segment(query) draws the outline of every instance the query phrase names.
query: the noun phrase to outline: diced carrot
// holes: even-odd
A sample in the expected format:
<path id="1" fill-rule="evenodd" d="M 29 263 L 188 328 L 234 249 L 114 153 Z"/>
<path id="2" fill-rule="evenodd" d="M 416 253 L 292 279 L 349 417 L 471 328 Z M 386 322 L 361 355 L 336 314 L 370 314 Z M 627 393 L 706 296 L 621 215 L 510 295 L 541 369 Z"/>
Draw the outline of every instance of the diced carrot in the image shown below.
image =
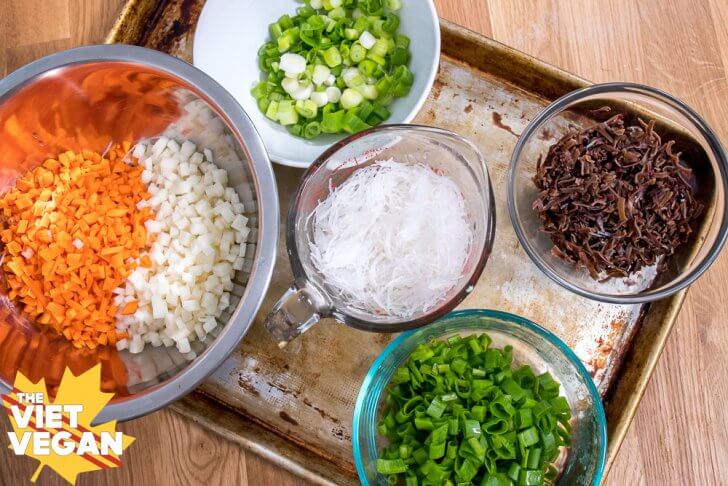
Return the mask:
<path id="1" fill-rule="evenodd" d="M 76 268 L 81 266 L 82 264 L 82 254 L 72 253 L 67 255 L 66 259 L 67 263 L 70 268 Z"/>
<path id="2" fill-rule="evenodd" d="M 127 303 L 123 308 L 121 312 L 124 315 L 130 315 L 134 313 L 138 308 L 138 301 L 134 300 Z"/>
<path id="3" fill-rule="evenodd" d="M 19 197 L 15 200 L 15 204 L 18 209 L 23 210 L 31 207 L 33 204 L 32 200 L 26 195 L 21 195 L 23 196 Z"/>
<path id="4" fill-rule="evenodd" d="M 37 240 L 43 243 L 51 243 L 52 241 L 52 236 L 49 230 L 42 230 L 42 231 L 38 231 L 36 234 Z"/>
<path id="5" fill-rule="evenodd" d="M 27 191 L 33 188 L 35 186 L 34 185 L 31 178 L 30 180 L 24 178 L 23 179 L 19 179 L 16 183 L 16 187 L 21 191 Z"/>
<path id="6" fill-rule="evenodd" d="M 62 322 L 65 317 L 65 311 L 62 306 L 53 301 L 46 304 L 46 308 L 51 314 L 58 322 Z"/>
<path id="7" fill-rule="evenodd" d="M 20 244 L 16 241 L 12 241 L 8 243 L 6 247 L 10 254 L 13 255 L 18 255 L 22 250 L 22 248 Z"/>
<path id="8" fill-rule="evenodd" d="M 101 249 L 100 255 L 107 256 L 105 255 L 110 255 L 122 252 L 125 248 L 122 246 L 115 246 L 113 247 L 108 247 L 102 250 Z"/>
<path id="9" fill-rule="evenodd" d="M 127 214 L 128 210 L 125 208 L 118 208 L 110 210 L 106 214 L 106 216 L 111 217 L 121 217 Z"/>
<path id="10" fill-rule="evenodd" d="M 145 268 L 151 268 L 152 266 L 152 262 L 148 255 L 147 256 L 146 254 L 141 257 L 140 262 L 141 266 Z"/>
<path id="11" fill-rule="evenodd" d="M 153 239 L 147 235 L 144 225 L 153 215 L 149 208 L 137 209 L 137 202 L 150 196 L 141 180 L 142 167 L 126 165 L 123 158 L 132 145 L 128 143 L 112 148 L 106 158 L 92 151 L 64 152 L 55 159 L 49 159 L 17 180 L 14 188 L 0 197 L 0 210 L 5 217 L 0 235 L 8 253 L 1 267 L 5 272 L 10 297 L 22 304 L 24 312 L 41 325 L 46 325 L 60 333 L 77 348 L 94 348 L 111 344 L 129 336 L 114 330 L 118 309 L 113 303 L 112 291 L 119 286 L 137 265 L 137 258 Z M 134 303 L 125 306 L 121 313 L 133 314 L 138 304 Z M 141 258 L 141 264 L 151 266 L 151 261 L 146 255 Z M 28 258 L 20 255 L 26 248 L 33 251 Z M 77 238 L 84 244 L 79 249 L 74 242 Z"/>

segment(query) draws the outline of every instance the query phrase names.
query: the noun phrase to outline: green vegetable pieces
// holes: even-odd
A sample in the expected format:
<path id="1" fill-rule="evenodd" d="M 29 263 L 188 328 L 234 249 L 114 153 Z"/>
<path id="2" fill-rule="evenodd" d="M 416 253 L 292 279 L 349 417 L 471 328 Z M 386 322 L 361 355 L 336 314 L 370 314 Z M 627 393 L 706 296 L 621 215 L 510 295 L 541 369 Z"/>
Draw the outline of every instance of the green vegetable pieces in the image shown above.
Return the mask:
<path id="1" fill-rule="evenodd" d="M 407 96 L 413 84 L 414 76 L 407 66 L 409 59 L 409 38 L 397 33 L 401 19 L 394 13 L 401 8 L 401 0 L 306 0 L 294 16 L 284 15 L 269 27 L 270 39 L 258 50 L 259 66 L 266 76 L 251 91 L 261 111 L 271 120 L 287 127 L 291 133 L 302 138 L 313 139 L 324 133 L 355 133 L 379 124 L 390 117 L 389 105 L 395 98 Z"/>
<path id="2" fill-rule="evenodd" d="M 388 439 L 389 445 L 382 450 L 376 464 L 378 472 L 387 477 L 390 484 L 477 484 L 489 486 L 551 484 L 557 475 L 553 464 L 560 453 L 561 447 L 570 445 L 570 408 L 567 400 L 559 394 L 560 386 L 548 372 L 538 375 L 528 366 L 513 367 L 512 347 L 494 348 L 487 333 L 465 337 L 454 336 L 444 341 L 433 341 L 414 350 L 405 364 L 396 371 L 386 397 L 386 406 L 378 427 L 379 433 Z"/>

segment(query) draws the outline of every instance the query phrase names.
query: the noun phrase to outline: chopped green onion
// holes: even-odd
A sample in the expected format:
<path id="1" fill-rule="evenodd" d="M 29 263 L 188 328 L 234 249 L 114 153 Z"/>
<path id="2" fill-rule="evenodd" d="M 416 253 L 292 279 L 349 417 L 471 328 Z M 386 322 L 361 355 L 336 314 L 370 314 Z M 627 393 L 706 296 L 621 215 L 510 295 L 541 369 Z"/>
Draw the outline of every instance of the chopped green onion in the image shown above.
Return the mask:
<path id="1" fill-rule="evenodd" d="M 313 139 L 317 137 L 321 132 L 321 127 L 319 122 L 313 121 L 306 124 L 302 134 L 303 138 L 308 139 Z"/>
<path id="2" fill-rule="evenodd" d="M 369 51 L 367 54 L 366 58 L 369 60 L 374 61 L 377 65 L 381 66 L 385 66 L 387 62 L 384 56 L 374 53 L 376 52 Z"/>
<path id="3" fill-rule="evenodd" d="M 343 129 L 348 133 L 356 133 L 365 130 L 371 127 L 360 119 L 356 114 L 348 111 L 344 117 Z"/>
<path id="4" fill-rule="evenodd" d="M 465 458 L 459 468 L 456 468 L 455 472 L 456 474 L 456 478 L 458 482 L 467 483 L 471 481 L 478 473 L 479 465 L 473 460 L 469 458 Z"/>
<path id="5" fill-rule="evenodd" d="M 290 16 L 286 14 L 279 18 L 278 22 L 281 26 L 282 29 L 288 29 L 294 26 L 294 22 Z"/>
<path id="6" fill-rule="evenodd" d="M 347 87 L 353 88 L 364 84 L 365 80 L 358 68 L 347 68 L 342 73 L 342 77 Z"/>
<path id="7" fill-rule="evenodd" d="M 547 455 L 553 452 L 556 448 L 556 439 L 552 432 L 541 432 L 541 441 L 543 445 L 544 451 Z"/>
<path id="8" fill-rule="evenodd" d="M 342 57 L 339 50 L 336 46 L 332 46 L 323 52 L 323 58 L 327 65 L 332 68 L 338 66 L 342 63 Z"/>
<path id="9" fill-rule="evenodd" d="M 440 418 L 445 410 L 447 406 L 437 398 L 434 398 L 431 402 L 428 408 L 426 414 L 434 418 Z"/>
<path id="10" fill-rule="evenodd" d="M 274 121 L 278 121 L 278 110 L 279 104 L 275 101 L 271 101 L 269 105 L 265 114 L 268 118 Z"/>
<path id="11" fill-rule="evenodd" d="M 476 420 L 479 422 L 483 422 L 485 421 L 486 411 L 486 407 L 481 405 L 476 405 L 471 408 L 471 414 L 474 420 Z"/>
<path id="12" fill-rule="evenodd" d="M 466 419 L 464 422 L 464 438 L 475 437 L 479 437 L 482 433 L 480 424 L 477 420 Z"/>
<path id="13" fill-rule="evenodd" d="M 398 16 L 394 14 L 389 14 L 385 16 L 384 21 L 382 25 L 382 30 L 390 34 L 395 33 L 400 24 L 400 20 Z"/>
<path id="14" fill-rule="evenodd" d="M 526 466 L 529 469 L 539 469 L 541 465 L 541 457 L 542 449 L 537 447 L 530 449 Z"/>
<path id="15" fill-rule="evenodd" d="M 382 57 L 387 55 L 389 50 L 389 43 L 384 39 L 378 39 L 375 43 L 373 47 L 369 51 L 369 53 L 375 54 Z"/>
<path id="16" fill-rule="evenodd" d="M 537 486 L 543 484 L 544 474 L 542 471 L 536 470 L 521 470 L 519 476 L 517 485 L 522 486 Z"/>
<path id="17" fill-rule="evenodd" d="M 350 109 L 359 106 L 363 102 L 364 98 L 358 91 L 348 88 L 343 92 L 340 102 L 343 108 Z"/>
<path id="18" fill-rule="evenodd" d="M 339 110 L 341 111 L 326 113 L 324 115 L 321 124 L 322 132 L 335 134 L 336 133 L 340 133 L 343 129 L 345 110 Z"/>
<path id="19" fill-rule="evenodd" d="M 459 376 L 463 376 L 468 368 L 468 363 L 464 360 L 460 358 L 455 358 L 450 364 L 451 369 Z"/>
<path id="20" fill-rule="evenodd" d="M 289 100 L 285 100 L 278 103 L 277 121 L 282 125 L 292 125 L 298 122 L 298 114 L 294 107 L 293 101 Z"/>
<path id="21" fill-rule="evenodd" d="M 445 442 L 447 438 L 448 432 L 448 424 L 443 424 L 434 430 L 430 435 L 429 439 L 432 443 L 436 443 Z"/>
<path id="22" fill-rule="evenodd" d="M 366 57 L 367 51 L 359 42 L 355 42 L 351 47 L 349 53 L 350 58 L 352 62 L 357 63 L 364 61 Z"/>
<path id="23" fill-rule="evenodd" d="M 421 465 L 427 462 L 429 458 L 429 453 L 426 447 L 422 447 L 417 449 L 413 451 L 412 456 L 415 460 L 416 463 Z"/>
<path id="24" fill-rule="evenodd" d="M 305 118 L 315 118 L 317 114 L 318 107 L 314 101 L 308 100 L 300 100 L 295 103 L 295 108 L 298 113 Z"/>
<path id="25" fill-rule="evenodd" d="M 520 385 L 511 378 L 507 378 L 501 385 L 505 393 L 511 396 L 514 402 L 520 402 L 525 396 L 525 392 L 520 386 Z"/>
<path id="26" fill-rule="evenodd" d="M 357 0 L 357 5 L 360 10 L 366 15 L 371 16 L 381 15 L 383 11 L 383 7 L 382 0 Z"/>
<path id="27" fill-rule="evenodd" d="M 375 101 L 378 97 L 378 92 L 376 86 L 364 84 L 353 88 L 360 93 L 365 99 Z"/>
<path id="28" fill-rule="evenodd" d="M 527 428 L 533 425 L 532 409 L 524 408 L 518 410 L 515 417 L 517 426 L 519 430 L 522 429 Z"/>
<path id="29" fill-rule="evenodd" d="M 562 396 L 558 396 L 550 401 L 551 408 L 553 413 L 560 415 L 561 414 L 570 413 L 570 407 L 566 398 Z"/>
<path id="30" fill-rule="evenodd" d="M 484 455 L 485 451 L 483 447 L 480 443 L 477 437 L 471 437 L 471 438 L 467 439 L 467 444 L 469 445 L 476 457 L 480 457 Z"/>
<path id="31" fill-rule="evenodd" d="M 395 372 L 385 397 L 386 404 L 377 429 L 391 444 L 380 452 L 379 459 L 387 461 L 401 460 L 407 469 L 385 475 L 388 484 L 440 484 L 453 485 L 474 482 L 490 485 L 540 485 L 552 482 L 557 473 L 553 466 L 562 446 L 568 447 L 571 441 L 570 412 L 568 401 L 559 394 L 559 385 L 549 374 L 535 375 L 529 366 L 513 367 L 513 347 L 493 348 L 487 335 L 465 337 L 456 336 L 444 341 L 431 341 L 416 348 L 411 354 L 407 363 Z M 343 118 L 344 130 L 354 130 L 387 113 L 380 99 L 373 101 L 362 100 L 358 106 L 343 110 L 322 109 L 323 117 Z M 407 72 L 402 71 L 387 78 L 391 86 L 408 80 Z"/>
<path id="32" fill-rule="evenodd" d="M 424 361 L 433 358 L 434 354 L 433 350 L 424 345 L 419 345 L 413 352 L 410 357 L 411 361 Z"/>
<path id="33" fill-rule="evenodd" d="M 438 459 L 442 458 L 445 454 L 446 446 L 446 442 L 441 442 L 439 443 L 431 443 L 429 447 L 429 459 Z"/>
<path id="34" fill-rule="evenodd" d="M 360 31 L 354 28 L 347 28 L 345 29 L 344 30 L 344 35 L 347 40 L 354 40 L 358 39 L 360 35 Z"/>
<path id="35" fill-rule="evenodd" d="M 304 4 L 297 8 L 295 15 L 284 15 L 268 26 L 269 38 L 258 50 L 258 64 L 265 78 L 251 89 L 251 93 L 261 111 L 271 120 L 287 126 L 294 135 L 311 139 L 322 133 L 354 133 L 384 122 L 392 114 L 386 108 L 394 99 L 407 95 L 413 84 L 413 77 L 408 68 L 410 38 L 397 32 L 400 26 L 400 17 L 394 12 L 402 8 L 402 0 L 304 0 Z M 354 87 L 356 92 L 343 96 L 341 91 Z M 468 393 L 466 386 L 462 386 L 461 393 Z M 438 368 L 433 368 L 439 373 L 447 372 Z M 317 105 L 315 110 L 309 101 Z M 282 62 L 283 55 L 289 56 Z"/>
<path id="36" fill-rule="evenodd" d="M 401 459 L 407 459 L 411 456 L 412 450 L 412 446 L 407 444 L 403 444 L 399 446 L 399 455 Z"/>
<path id="37" fill-rule="evenodd" d="M 396 11 L 401 9 L 402 7 L 402 0 L 385 0 L 385 4 L 386 8 L 392 11 Z"/>
<path id="38" fill-rule="evenodd" d="M 544 400 L 538 402 L 533 409 L 533 414 L 534 418 L 538 419 L 545 414 L 549 412 L 552 408 L 550 403 Z"/>
<path id="39" fill-rule="evenodd" d="M 507 476 L 511 478 L 513 481 L 517 481 L 521 470 L 521 466 L 514 462 L 515 463 L 511 463 L 509 468 L 507 472 Z"/>
<path id="40" fill-rule="evenodd" d="M 356 19 L 354 23 L 353 28 L 361 32 L 365 31 L 371 26 L 367 17 L 360 17 Z"/>
<path id="41" fill-rule="evenodd" d="M 481 486 L 511 486 L 512 482 L 506 475 L 499 473 L 497 474 L 487 474 L 481 483 Z"/>
<path id="42" fill-rule="evenodd" d="M 399 34 L 398 33 L 395 37 L 395 46 L 399 48 L 408 49 L 410 44 L 410 39 L 406 36 Z"/>
<path id="43" fill-rule="evenodd" d="M 400 459 L 389 460 L 383 459 L 377 459 L 376 464 L 377 472 L 385 475 L 396 474 L 406 472 L 408 468 L 404 461 Z"/>
<path id="44" fill-rule="evenodd" d="M 398 368 L 393 379 L 394 382 L 399 383 L 405 383 L 409 381 L 410 379 L 409 370 L 406 368 Z"/>
<path id="45" fill-rule="evenodd" d="M 518 441 L 526 447 L 529 447 L 539 442 L 539 432 L 535 427 L 531 427 L 523 431 L 518 434 Z"/>
<path id="46" fill-rule="evenodd" d="M 283 30 L 280 24 L 281 23 L 275 22 L 275 23 L 269 25 L 269 33 L 270 35 L 273 39 L 277 39 L 283 34 Z"/>
<path id="47" fill-rule="evenodd" d="M 415 428 L 419 430 L 433 430 L 434 426 L 432 420 L 429 418 L 420 417 L 416 417 L 414 420 Z"/>

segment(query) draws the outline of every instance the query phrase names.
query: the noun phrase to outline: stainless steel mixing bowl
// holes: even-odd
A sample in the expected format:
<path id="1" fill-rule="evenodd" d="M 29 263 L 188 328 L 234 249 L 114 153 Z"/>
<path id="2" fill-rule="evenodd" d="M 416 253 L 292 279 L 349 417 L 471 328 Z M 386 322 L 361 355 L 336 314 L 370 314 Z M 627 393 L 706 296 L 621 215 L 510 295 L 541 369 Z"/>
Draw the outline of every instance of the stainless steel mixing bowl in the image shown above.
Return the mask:
<path id="1" fill-rule="evenodd" d="M 194 140 L 200 149 L 209 148 L 215 153 L 216 164 L 228 171 L 231 186 L 235 186 L 244 204 L 251 228 L 244 270 L 237 272 L 230 306 L 220 318 L 221 326 L 204 340 L 193 345 L 194 359 L 190 360 L 173 348 L 147 346 L 143 353 L 135 355 L 113 349 L 77 350 L 63 338 L 39 329 L 25 319 L 5 295 L 0 296 L 0 393 L 7 392 L 16 372 L 20 371 L 34 381 L 44 377 L 51 391 L 58 385 L 63 370 L 67 367 L 76 375 L 101 362 L 102 390 L 115 392 L 116 396 L 97 418 L 97 422 L 131 419 L 151 412 L 186 394 L 217 368 L 242 339 L 257 313 L 272 276 L 278 237 L 279 211 L 275 178 L 264 147 L 251 121 L 230 94 L 208 76 L 187 63 L 162 53 L 134 46 L 108 45 L 84 47 L 51 55 L 21 68 L 0 81 L 0 193 L 8 190 L 19 175 L 63 151 L 89 149 L 100 152 L 111 142 L 134 141 L 163 135 Z"/>

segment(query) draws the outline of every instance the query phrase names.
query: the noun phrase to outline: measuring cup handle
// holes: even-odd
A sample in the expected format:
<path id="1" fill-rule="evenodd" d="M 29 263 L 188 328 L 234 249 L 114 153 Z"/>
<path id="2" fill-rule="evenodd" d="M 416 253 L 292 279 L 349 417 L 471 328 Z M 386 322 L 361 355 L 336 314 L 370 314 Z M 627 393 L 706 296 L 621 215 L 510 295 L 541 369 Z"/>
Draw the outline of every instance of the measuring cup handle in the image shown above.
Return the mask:
<path id="1" fill-rule="evenodd" d="M 266 318 L 265 327 L 277 342 L 279 347 L 283 348 L 292 340 L 310 328 L 329 313 L 330 305 L 327 298 L 319 291 L 308 283 L 301 285 L 294 283 L 279 300 Z"/>

